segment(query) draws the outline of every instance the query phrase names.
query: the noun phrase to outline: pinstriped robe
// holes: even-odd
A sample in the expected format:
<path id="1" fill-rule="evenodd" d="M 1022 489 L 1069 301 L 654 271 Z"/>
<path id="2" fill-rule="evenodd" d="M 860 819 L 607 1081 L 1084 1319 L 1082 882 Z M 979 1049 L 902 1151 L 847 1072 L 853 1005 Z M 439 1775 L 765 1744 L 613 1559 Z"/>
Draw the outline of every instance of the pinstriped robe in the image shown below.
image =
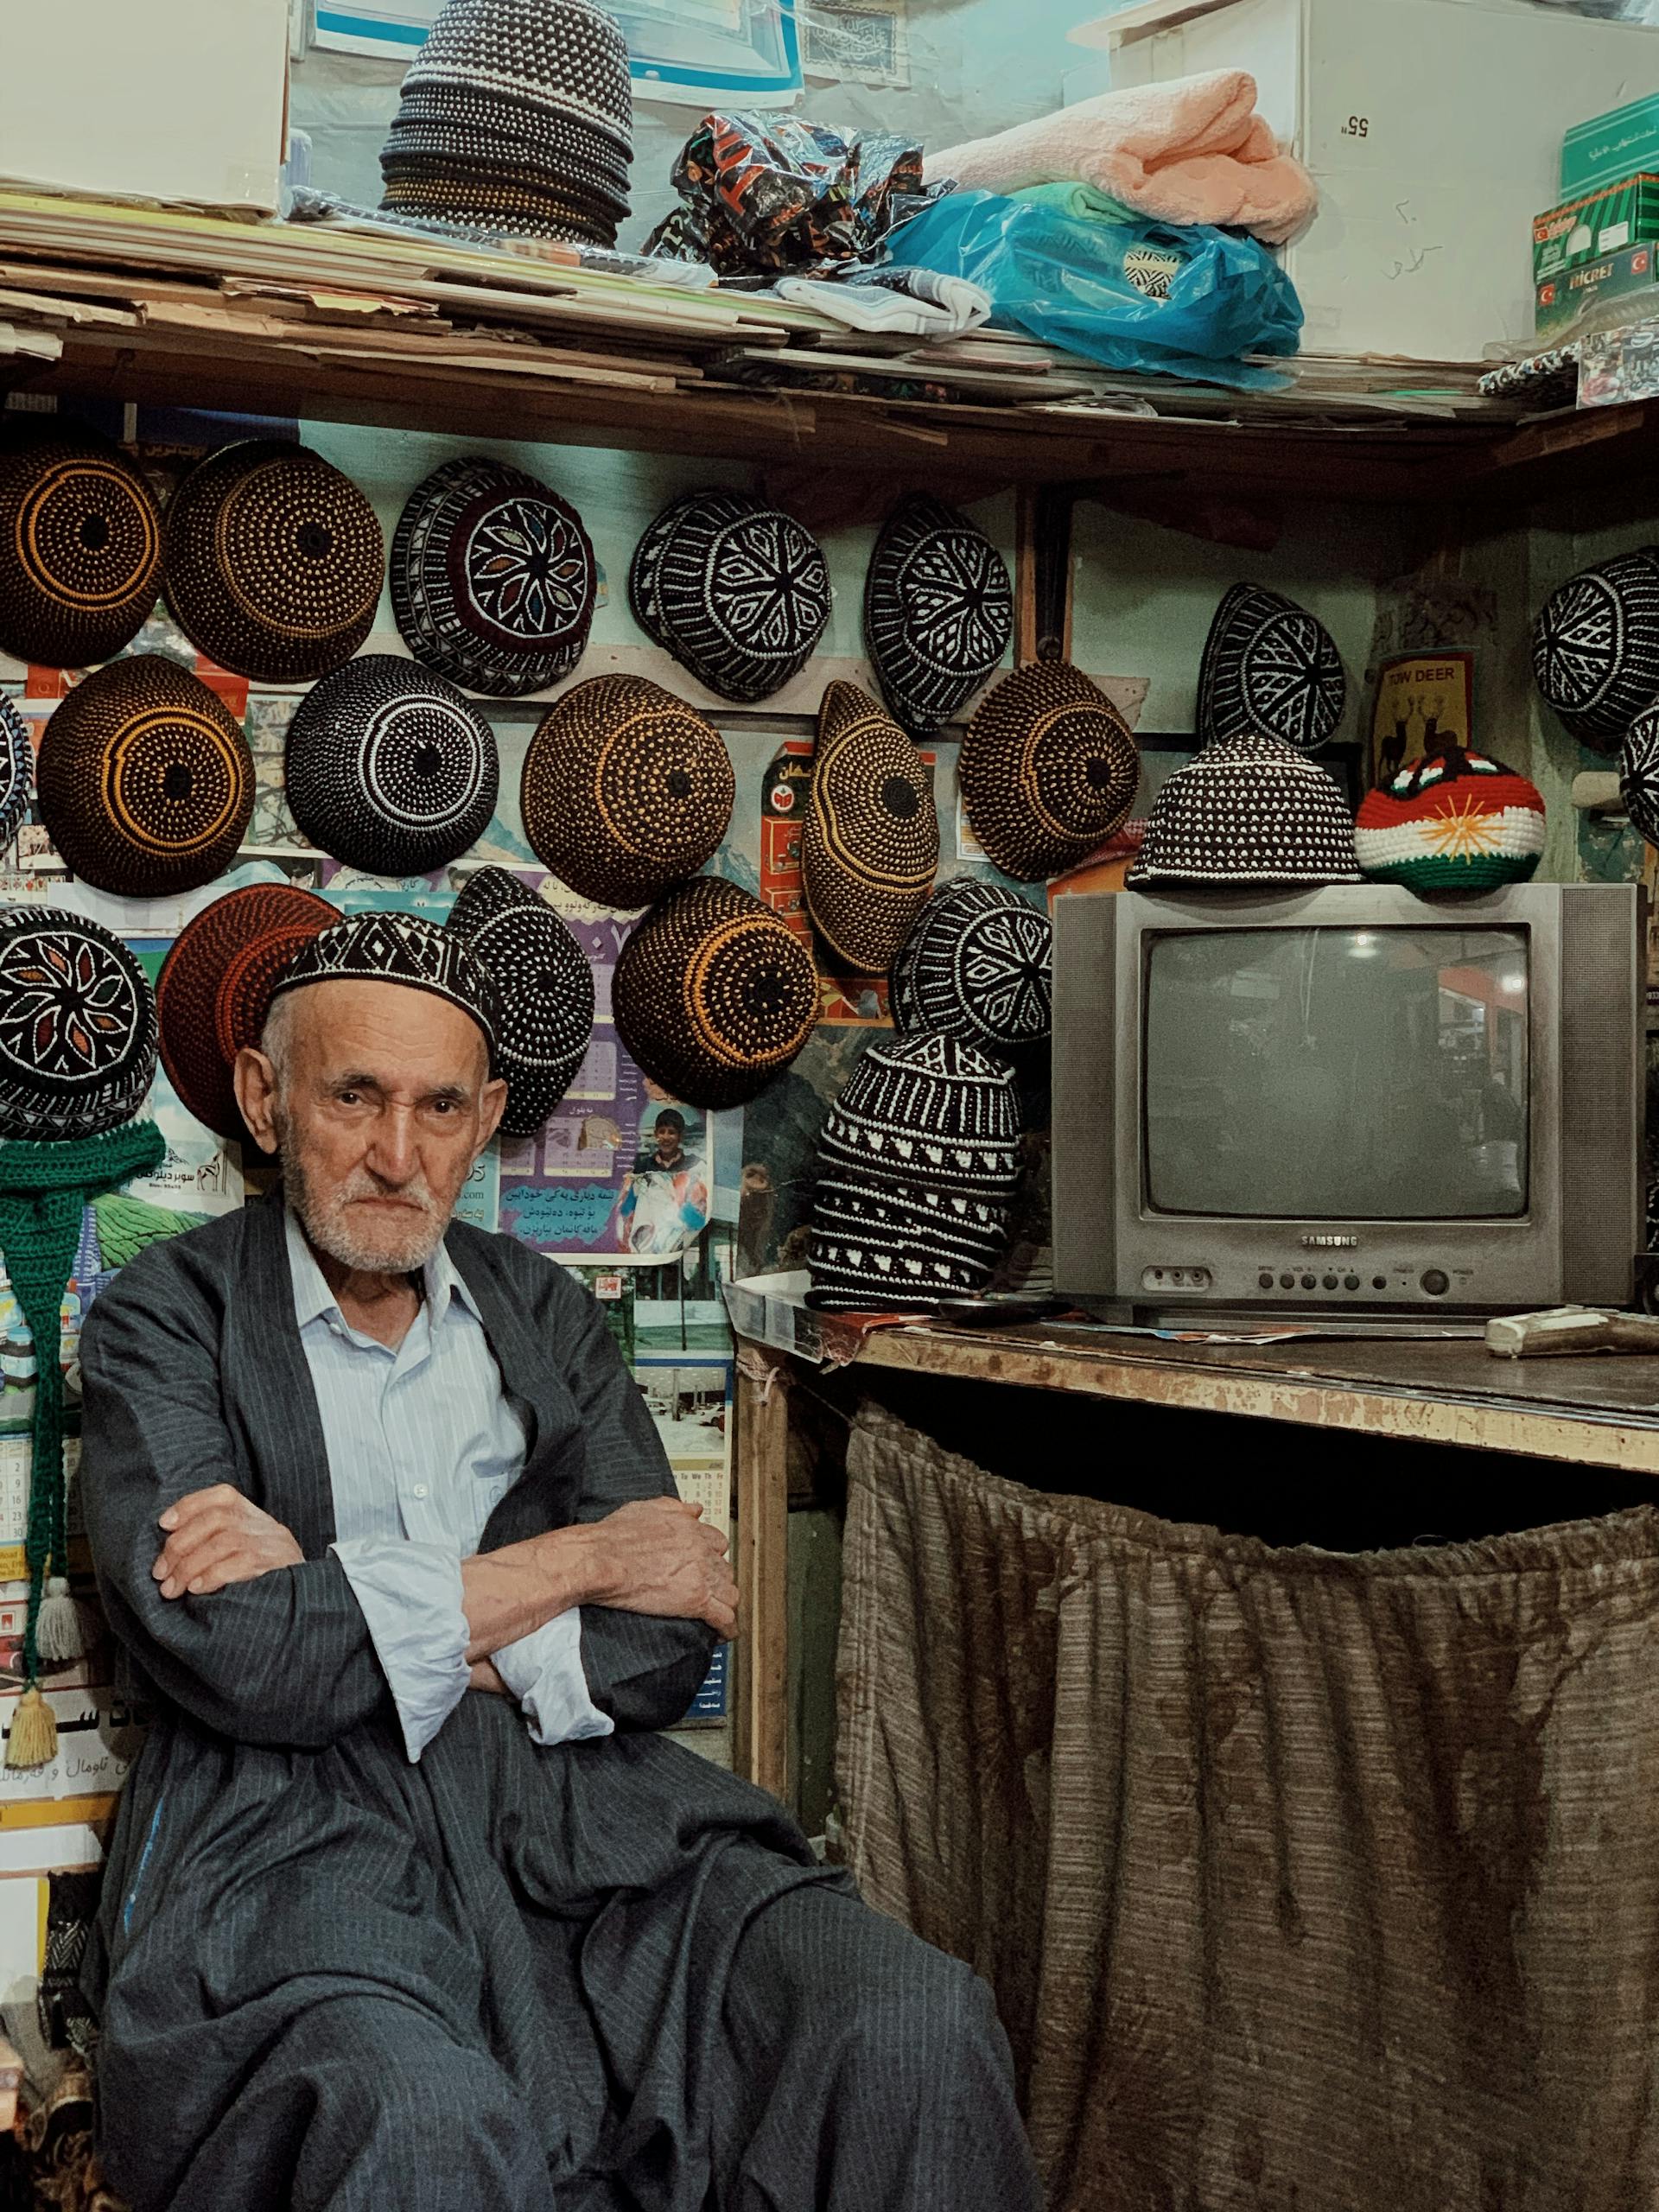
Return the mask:
<path id="1" fill-rule="evenodd" d="M 804 1840 L 770 1798 L 651 1732 L 681 1716 L 707 1669 L 713 1637 L 702 1625 L 584 1608 L 582 1651 L 593 1698 L 618 1724 L 613 1738 L 539 1749 L 510 1700 L 468 1693 L 416 1766 L 409 1764 L 363 1617 L 329 1546 L 334 1534 L 325 1441 L 294 1315 L 279 1198 L 143 1252 L 97 1301 L 82 1335 L 84 1504 L 104 1605 L 158 1719 L 124 1791 L 87 1980 L 101 2013 L 100 2133 L 111 2180 L 141 2212 L 219 2212 L 287 2201 L 276 2183 L 296 2153 L 260 2116 L 289 2108 L 258 2088 L 310 2009 L 335 1998 L 391 1998 L 410 2030 L 492 2057 L 537 2118 L 553 2181 L 584 2203 L 583 2178 L 651 2171 L 631 2199 L 670 2212 L 700 2212 L 710 2177 L 697 2099 L 721 2096 L 716 2026 L 725 1974 L 747 1922 L 770 1900 L 803 1884 L 849 1885 L 813 1866 Z M 661 1442 L 592 1299 L 566 1271 L 505 1238 L 453 1225 L 448 1249 L 477 1300 L 507 1389 L 530 1409 L 526 1466 L 486 1527 L 486 1551 L 672 1489 Z M 161 1512 L 179 1496 L 230 1482 L 294 1532 L 304 1563 L 207 1596 L 163 1601 L 151 1576 Z"/>

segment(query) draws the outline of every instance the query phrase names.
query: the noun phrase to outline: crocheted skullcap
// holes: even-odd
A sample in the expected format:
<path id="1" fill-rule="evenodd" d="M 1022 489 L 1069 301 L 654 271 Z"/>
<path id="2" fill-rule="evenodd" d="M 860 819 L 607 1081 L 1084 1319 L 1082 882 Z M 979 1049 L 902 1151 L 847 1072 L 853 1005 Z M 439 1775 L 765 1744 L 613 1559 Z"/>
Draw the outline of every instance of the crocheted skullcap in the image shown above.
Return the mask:
<path id="1" fill-rule="evenodd" d="M 739 1105 L 753 1097 L 798 1055 L 817 1024 L 820 991 L 810 954 L 779 915 L 736 886 L 718 877 L 698 877 L 667 895 L 632 933 L 617 963 L 613 988 L 613 1017 L 623 1044 L 641 1070 L 672 1097 L 708 1110 Z"/>
<path id="2" fill-rule="evenodd" d="M 496 985 L 462 935 L 407 913 L 377 910 L 346 917 L 302 944 L 271 987 L 270 998 L 315 984 L 340 980 L 391 982 L 444 998 L 469 1015 L 483 1033 L 494 1057 L 500 1018 Z"/>
<path id="3" fill-rule="evenodd" d="M 683 497 L 647 531 L 631 569 L 631 596 L 640 624 L 706 687 L 734 702 L 753 704 L 774 694 L 798 673 L 814 652 L 830 617 L 831 597 L 827 564 L 815 539 L 792 518 L 747 493 L 716 491 Z"/>
<path id="4" fill-rule="evenodd" d="M 976 708 L 961 747 L 957 772 L 963 802 L 973 832 L 996 868 L 1016 879 L 1033 881 L 1052 876 L 1077 863 L 1111 836 L 1127 817 L 1140 779 L 1139 750 L 1126 722 L 1101 689 L 1069 663 L 1047 661 L 1025 664 L 1001 680 Z"/>
<path id="5" fill-rule="evenodd" d="M 975 879 L 960 879 L 933 894 L 904 944 L 891 972 L 891 1004 L 894 1027 L 903 1035 L 930 1032 L 955 1037 L 992 1057 L 1001 1057 L 1045 1040 L 1052 1029 L 1052 925 L 1046 914 L 1010 890 Z"/>
<path id="6" fill-rule="evenodd" d="M 566 1092 L 588 1048 L 596 1005 L 592 966 L 564 923 L 550 905 L 504 868 L 488 867 L 469 878 L 445 925 L 466 941 L 495 983 L 498 1002 L 497 1071 L 508 1084 L 508 1103 L 500 1127 L 508 1137 L 529 1137 L 541 1128 Z"/>
<path id="7" fill-rule="evenodd" d="M 1018 1172 L 1019 1109 L 1012 1072 L 953 1037 L 923 1034 L 871 1046 L 861 1058 L 828 1116 L 821 1136 L 808 1259 L 814 1306 L 836 1311 L 919 1304 L 982 1289 L 1003 1247 Z"/>
<path id="8" fill-rule="evenodd" d="M 442 465 L 417 486 L 404 509 L 394 536 L 391 575 L 391 602 L 399 631 L 414 658 L 465 688 L 494 696 L 516 696 L 551 686 L 571 672 L 585 648 L 596 598 L 597 570 L 592 543 L 575 510 L 534 477 L 513 467 L 486 459 L 461 459 Z"/>
<path id="9" fill-rule="evenodd" d="M 1231 586 L 1218 605 L 1204 647 L 1198 684 L 1198 731 L 1205 741 L 1249 734 L 1270 734 L 1303 751 L 1314 751 L 1329 739 L 1340 721 L 1346 695 L 1344 673 L 1332 639 L 1315 617 L 1281 594 L 1249 582 Z"/>
<path id="10" fill-rule="evenodd" d="M 176 491 L 167 512 L 165 537 L 166 596 L 173 615 L 193 645 L 221 666 L 260 683 L 289 683 L 318 679 L 347 661 L 370 633 L 386 564 L 383 533 L 368 499 L 339 469 L 302 445 L 256 440 L 222 448 L 197 465 Z"/>
<path id="11" fill-rule="evenodd" d="M 22 661 L 60 667 L 86 667 L 111 658 L 132 640 L 155 607 L 161 584 L 162 526 L 156 499 L 143 475 L 118 448 L 76 430 L 55 428 L 9 431 L 0 444 L 0 650 Z"/>
<path id="12" fill-rule="evenodd" d="M 34 785 L 35 753 L 28 727 L 9 698 L 0 694 L 0 853 L 11 845 L 26 819 Z"/>
<path id="13" fill-rule="evenodd" d="M 1620 754 L 1620 791 L 1631 824 L 1649 844 L 1659 845 L 1659 705 L 1637 715 L 1625 735 Z"/>
<path id="14" fill-rule="evenodd" d="M 315 687 L 300 703 L 288 733 L 285 769 L 287 795 L 296 824 L 311 843 L 351 866 L 387 876 L 426 873 L 460 857 L 483 835 L 493 815 L 499 785 L 495 734 L 483 714 L 449 681 L 393 655 L 372 655 L 355 659 Z"/>
<path id="15" fill-rule="evenodd" d="M 1142 847 L 1125 880 L 1131 885 L 1306 886 L 1359 881 L 1352 821 L 1335 781 L 1320 765 L 1276 738 L 1255 735 L 1215 741 L 1166 779 L 1154 804 Z"/>
<path id="16" fill-rule="evenodd" d="M 73 1141 L 101 1134 L 130 1119 L 145 1098 L 154 1075 L 156 1054 L 156 1001 L 144 970 L 129 949 L 102 926 L 61 910 L 32 906 L 0 909 L 0 1136 L 34 1141 Z"/>
<path id="17" fill-rule="evenodd" d="M 821 705 L 810 800 L 802 833 L 803 890 L 813 924 L 840 961 L 861 973 L 880 973 L 889 968 L 923 908 L 932 885 L 939 855 L 938 827 L 930 779 L 913 745 L 875 701 L 851 683 L 837 681 L 827 686 Z"/>
<path id="18" fill-rule="evenodd" d="M 1582 569 L 1551 594 L 1538 616 L 1533 636 L 1533 665 L 1539 692 L 1578 741 L 1605 753 L 1617 750 L 1634 717 L 1659 698 L 1659 547 L 1648 547 Z"/>
<path id="19" fill-rule="evenodd" d="M 864 638 L 886 702 L 899 724 L 919 739 L 935 734 L 989 677 L 1007 649 L 1013 633 L 1013 595 L 1006 564 L 990 539 L 963 514 L 926 493 L 913 493 L 904 499 L 888 517 L 877 539 L 867 575 L 864 608 Z"/>
<path id="20" fill-rule="evenodd" d="M 1003 1201 L 1010 1199 L 1019 1173 L 1020 1116 L 1015 1078 L 1009 1069 L 952 1037 L 924 1034 L 871 1046 L 861 1057 L 824 1123 L 818 1143 L 821 1170 L 887 1181 L 910 1196 L 925 1188 Z"/>
<path id="21" fill-rule="evenodd" d="M 613 17 L 583 0 L 448 0 L 404 78 L 404 92 L 466 103 L 481 92 L 500 104 L 506 118 L 528 133 L 574 124 L 591 140 L 613 146 L 625 160 L 632 152 L 632 101 L 627 47 Z"/>
<path id="22" fill-rule="evenodd" d="M 101 890 L 131 898 L 175 893 L 208 883 L 231 863 L 247 829 L 255 798 L 255 766 L 243 729 L 216 694 L 190 671 L 157 655 L 143 655 L 115 661 L 89 675 L 57 706 L 46 727 L 36 769 L 40 810 L 53 842 L 73 873 Z"/>
<path id="23" fill-rule="evenodd" d="M 156 986 L 161 1057 L 170 1083 L 188 1112 L 221 1138 L 241 1140 L 245 1134 L 234 1094 L 232 1072 L 238 1051 L 258 1044 L 276 981 L 301 947 L 339 920 L 338 910 L 316 896 L 287 885 L 262 883 L 235 889 L 207 907 L 182 929 L 163 963 Z"/>
<path id="24" fill-rule="evenodd" d="M 720 734 L 693 709 L 653 682 L 608 674 L 578 684 L 564 694 L 544 716 L 526 753 L 521 786 L 521 810 L 531 848 L 545 867 L 583 897 L 602 906 L 630 909 L 648 904 L 674 883 L 696 874 L 718 849 L 731 818 L 735 789 L 732 764 Z"/>
<path id="25" fill-rule="evenodd" d="M 1407 765 L 1385 786 L 1369 791 L 1357 811 L 1354 844 L 1360 871 L 1370 879 L 1399 882 L 1419 892 L 1477 891 L 1531 877 L 1546 842 L 1545 804 L 1535 785 L 1497 760 L 1454 747 Z"/>

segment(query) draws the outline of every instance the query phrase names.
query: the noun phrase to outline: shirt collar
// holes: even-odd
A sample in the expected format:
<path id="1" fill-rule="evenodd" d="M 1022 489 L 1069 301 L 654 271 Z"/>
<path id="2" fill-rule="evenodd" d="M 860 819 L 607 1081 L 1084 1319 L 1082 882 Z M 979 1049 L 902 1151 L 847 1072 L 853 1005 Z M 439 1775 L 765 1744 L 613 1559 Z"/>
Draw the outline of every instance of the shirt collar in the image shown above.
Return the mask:
<path id="1" fill-rule="evenodd" d="M 296 1322 L 302 1329 L 318 1319 L 334 1318 L 344 1322 L 334 1293 L 331 1290 L 291 1205 L 285 1208 L 285 1227 Z M 442 1242 L 423 1268 L 423 1294 L 433 1332 L 442 1325 L 453 1300 L 456 1300 L 482 1325 L 482 1317 L 473 1294 Z"/>

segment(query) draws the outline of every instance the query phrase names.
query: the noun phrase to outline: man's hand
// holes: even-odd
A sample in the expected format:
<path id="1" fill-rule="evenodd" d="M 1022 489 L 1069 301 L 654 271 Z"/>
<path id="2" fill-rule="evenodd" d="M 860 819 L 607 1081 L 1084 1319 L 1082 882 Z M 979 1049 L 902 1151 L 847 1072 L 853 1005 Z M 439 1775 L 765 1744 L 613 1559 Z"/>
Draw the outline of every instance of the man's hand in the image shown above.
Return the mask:
<path id="1" fill-rule="evenodd" d="M 630 1502 L 583 1531 L 591 1538 L 595 1582 L 594 1601 L 618 1609 L 664 1618 L 702 1620 L 728 1639 L 736 1633 L 738 1594 L 723 1535 L 702 1522 L 702 1508 L 671 1497 Z"/>
<path id="2" fill-rule="evenodd" d="M 302 1563 L 303 1555 L 291 1532 L 229 1484 L 219 1484 L 186 1496 L 160 1516 L 159 1526 L 168 1533 L 151 1571 L 164 1599 L 212 1592 L 287 1566 Z"/>

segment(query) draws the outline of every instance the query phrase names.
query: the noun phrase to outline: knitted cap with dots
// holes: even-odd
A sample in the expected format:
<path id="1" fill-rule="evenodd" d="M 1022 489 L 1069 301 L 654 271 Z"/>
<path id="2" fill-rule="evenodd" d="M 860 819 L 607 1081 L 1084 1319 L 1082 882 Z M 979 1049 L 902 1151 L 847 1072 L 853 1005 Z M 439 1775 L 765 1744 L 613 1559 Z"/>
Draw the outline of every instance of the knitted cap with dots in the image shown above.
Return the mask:
<path id="1" fill-rule="evenodd" d="M 217 1135 L 238 1141 L 246 1136 L 232 1082 L 238 1052 L 259 1042 L 275 982 L 302 945 L 340 919 L 338 910 L 322 899 L 288 885 L 262 883 L 241 887 L 213 902 L 182 929 L 162 967 L 156 987 L 161 1056 L 170 1082 L 186 1109 Z"/>
<path id="2" fill-rule="evenodd" d="M 370 655 L 353 660 L 315 687 L 300 703 L 288 732 L 285 771 L 287 797 L 296 823 L 310 842 L 351 866 L 387 876 L 427 873 L 460 857 L 484 834 L 493 815 L 499 790 L 498 745 L 490 722 L 454 684 L 395 655 Z"/>
<path id="3" fill-rule="evenodd" d="M 1587 568 L 1567 581 L 1548 598 L 1537 618 L 1533 638 L 1533 666 L 1539 692 L 1573 736 L 1602 753 L 1616 752 L 1633 719 L 1659 698 L 1659 547 L 1646 547 Z"/>
<path id="4" fill-rule="evenodd" d="M 419 485 L 406 505 L 394 536 L 390 580 L 393 610 L 400 633 L 416 659 L 466 689 L 494 696 L 518 696 L 556 684 L 575 668 L 586 645 L 597 594 L 597 566 L 591 542 L 575 509 L 527 472 L 489 459 L 461 459 L 443 464 Z"/>
<path id="5" fill-rule="evenodd" d="M 1142 847 L 1126 880 L 1132 886 L 1306 886 L 1359 881 L 1353 822 L 1334 779 L 1320 765 L 1279 739 L 1255 735 L 1215 741 L 1168 778 L 1154 803 Z"/>
<path id="6" fill-rule="evenodd" d="M 0 694 L 0 853 L 10 847 L 27 817 L 35 780 L 35 753 L 28 726 L 10 699 Z"/>
<path id="7" fill-rule="evenodd" d="M 1013 632 L 1013 594 L 1006 565 L 993 543 L 968 518 L 928 494 L 914 493 L 901 501 L 882 526 L 868 569 L 864 606 L 864 636 L 885 701 L 899 722 L 917 738 L 931 736 L 952 718 L 994 671 L 1007 649 Z"/>
<path id="8" fill-rule="evenodd" d="M 0 651 L 27 662 L 61 667 L 86 667 L 110 658 L 131 641 L 153 610 L 161 586 L 162 528 L 156 501 L 142 472 L 117 448 L 74 429 L 57 428 L 9 430 L 0 439 Z"/>
<path id="9" fill-rule="evenodd" d="M 1409 764 L 1385 785 L 1366 794 L 1355 821 L 1355 848 L 1359 868 L 1368 879 L 1399 882 L 1419 892 L 1477 891 L 1528 879 L 1534 874 L 1544 846 L 1546 829 L 1544 802 L 1535 785 L 1503 764 L 1463 748 L 1451 747 Z"/>
<path id="10" fill-rule="evenodd" d="M 1126 722 L 1100 687 L 1067 662 L 1027 663 L 1001 680 L 977 706 L 961 747 L 957 777 L 969 824 L 991 861 L 1005 874 L 1027 882 L 1049 878 L 1075 865 L 1109 838 L 1128 816 L 1141 776 L 1138 747 Z"/>
<path id="11" fill-rule="evenodd" d="M 640 1069 L 674 1098 L 711 1110 L 747 1103 L 796 1058 L 817 1023 L 818 979 L 809 951 L 779 916 L 741 888 L 720 878 L 703 876 L 670 893 L 633 931 L 619 959 L 612 988 L 614 1020 L 621 1040 Z"/>
<path id="12" fill-rule="evenodd" d="M 368 499 L 339 469 L 302 445 L 255 440 L 223 448 L 200 463 L 179 486 L 167 511 L 165 537 L 166 597 L 174 618 L 198 650 L 226 669 L 262 683 L 286 683 L 315 680 L 348 661 L 369 634 L 385 573 L 383 531 Z"/>
<path id="13" fill-rule="evenodd" d="M 893 1024 L 902 1036 L 930 1031 L 953 1037 L 998 1058 L 1046 1040 L 1051 1032 L 1052 928 L 1046 913 L 1002 886 L 964 877 L 935 893 L 902 947 L 890 976 Z"/>
<path id="14" fill-rule="evenodd" d="M 1231 587 L 1220 601 L 1208 632 L 1200 666 L 1198 714 L 1199 733 L 1205 741 L 1248 734 L 1268 734 L 1309 753 L 1325 744 L 1340 722 L 1346 696 L 1345 678 L 1334 641 L 1317 619 L 1286 596 L 1257 585 L 1243 582 Z"/>
<path id="15" fill-rule="evenodd" d="M 445 926 L 465 940 L 494 982 L 499 1005 L 496 1067 L 508 1084 L 509 1098 L 500 1128 L 509 1137 L 529 1137 L 540 1129 L 564 1096 L 588 1048 L 596 1005 L 592 966 L 563 921 L 548 903 L 503 868 L 488 867 L 471 877 L 461 893 Z"/>
<path id="16" fill-rule="evenodd" d="M 543 717 L 525 757 L 521 785 L 521 810 L 529 842 L 543 865 L 585 898 L 602 906 L 629 909 L 647 904 L 672 885 L 696 874 L 718 849 L 731 817 L 736 788 L 730 758 L 720 734 L 699 714 L 664 689 L 645 679 L 610 674 L 575 685 Z"/>
<path id="17" fill-rule="evenodd" d="M 100 925 L 60 909 L 25 906 L 0 910 L 0 1137 L 64 1141 L 99 1135 L 130 1119 L 143 1101 L 154 1075 L 157 1051 L 156 1003 L 148 978 L 130 950 Z"/>
<path id="18" fill-rule="evenodd" d="M 483 1033 L 494 1060 L 500 1023 L 499 995 L 493 976 L 475 956 L 467 938 L 415 915 L 391 910 L 372 910 L 342 918 L 300 945 L 272 984 L 270 997 L 334 981 L 389 982 L 445 999 L 467 1014 Z"/>
<path id="19" fill-rule="evenodd" d="M 70 871 L 101 890 L 129 898 L 162 895 L 199 887 L 223 872 L 235 857 L 251 818 L 255 794 L 254 762 L 244 732 L 219 696 L 192 672 L 157 655 L 142 655 L 111 662 L 84 678 L 55 709 L 45 729 L 37 765 L 38 803 L 46 828 Z"/>
<path id="20" fill-rule="evenodd" d="M 851 683 L 837 681 L 827 686 L 820 709 L 810 794 L 802 835 L 803 893 L 814 925 L 840 962 L 860 973 L 880 973 L 889 968 L 925 904 L 938 867 L 940 837 L 931 782 L 914 746 L 877 702 Z"/>

